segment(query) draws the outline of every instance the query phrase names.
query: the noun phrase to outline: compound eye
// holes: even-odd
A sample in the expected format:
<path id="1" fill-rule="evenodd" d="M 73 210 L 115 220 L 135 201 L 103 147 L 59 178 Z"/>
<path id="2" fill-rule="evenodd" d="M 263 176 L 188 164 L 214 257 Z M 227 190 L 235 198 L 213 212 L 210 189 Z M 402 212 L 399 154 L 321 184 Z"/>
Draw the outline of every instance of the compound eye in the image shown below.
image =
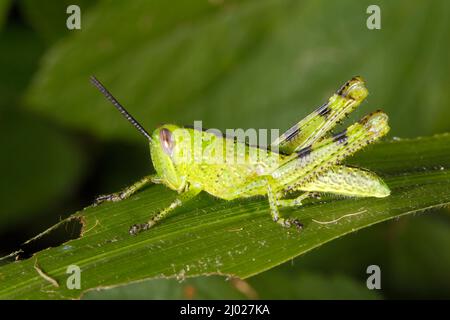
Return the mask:
<path id="1" fill-rule="evenodd" d="M 165 153 L 170 156 L 172 155 L 174 146 L 175 144 L 171 131 L 165 128 L 164 128 L 160 130 L 159 134 L 162 147 Z"/>

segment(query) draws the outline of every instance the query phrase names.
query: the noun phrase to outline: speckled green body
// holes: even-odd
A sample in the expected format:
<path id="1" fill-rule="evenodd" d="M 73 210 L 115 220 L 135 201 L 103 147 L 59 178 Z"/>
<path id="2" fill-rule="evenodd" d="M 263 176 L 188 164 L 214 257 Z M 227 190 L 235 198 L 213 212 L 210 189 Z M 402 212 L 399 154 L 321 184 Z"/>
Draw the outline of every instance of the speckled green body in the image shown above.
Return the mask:
<path id="1" fill-rule="evenodd" d="M 155 143 L 151 143 L 150 147 L 153 164 L 158 175 L 165 177 L 162 182 L 172 189 L 181 192 L 189 185 L 197 187 L 219 198 L 230 200 L 239 197 L 246 197 L 264 193 L 263 189 L 258 190 L 251 188 L 246 192 L 240 192 L 238 196 L 235 190 L 243 190 L 252 181 L 256 181 L 260 177 L 274 171 L 287 156 L 274 153 L 269 150 L 259 149 L 259 155 L 257 159 L 250 160 L 248 155 L 253 147 L 245 145 L 239 149 L 239 143 L 231 139 L 216 136 L 215 134 L 204 131 L 200 132 L 194 129 L 178 127 L 174 125 L 164 125 L 154 131 L 152 136 Z M 195 156 L 192 151 L 190 158 L 182 154 L 189 148 L 194 151 L 194 139 L 200 139 L 202 143 L 202 150 L 216 146 L 222 143 L 224 156 L 227 144 L 232 148 L 236 157 L 245 157 L 245 162 L 229 161 L 224 160 L 213 161 L 209 158 L 205 157 L 199 161 L 195 160 Z M 168 154 L 158 145 L 160 132 L 165 129 L 170 130 L 174 143 L 173 153 Z M 190 147 L 184 143 L 186 135 L 190 137 Z"/>
<path id="2" fill-rule="evenodd" d="M 341 133 L 330 138 L 320 139 L 325 133 L 350 112 L 368 95 L 361 78 L 354 78 L 330 98 L 328 102 L 291 129 L 274 143 L 280 146 L 280 152 L 275 153 L 270 150 L 248 146 L 231 139 L 203 131 L 171 125 L 164 125 L 153 132 L 150 146 L 153 164 L 159 177 L 163 177 L 162 182 L 172 189 L 182 192 L 190 184 L 219 198 L 231 200 L 236 198 L 267 194 L 267 183 L 270 182 L 274 191 L 282 196 L 292 191 L 307 191 L 328 192 L 354 196 L 369 196 L 382 197 L 389 194 L 389 190 L 382 180 L 373 173 L 365 170 L 338 165 L 343 159 L 384 135 L 388 132 L 387 117 L 381 110 L 367 116 L 347 129 L 344 134 Z M 211 161 L 207 156 L 196 162 L 192 151 L 190 158 L 185 156 L 186 149 L 195 150 L 194 138 L 201 140 L 201 151 L 216 145 L 228 146 L 236 156 L 245 159 L 244 163 L 236 163 L 236 161 Z M 166 130 L 172 134 L 173 146 L 169 154 L 161 145 L 160 130 Z M 257 158 L 249 158 L 251 152 L 259 154 Z M 223 150 L 223 156 L 226 152 L 227 147 L 211 149 Z"/>
<path id="3" fill-rule="evenodd" d="M 223 137 L 210 132 L 166 124 L 156 129 L 149 138 L 152 161 L 156 171 L 156 175 L 144 178 L 118 195 L 106 199 L 115 201 L 127 197 L 149 182 L 161 183 L 181 194 L 169 207 L 152 217 L 148 223 L 133 226 L 129 233 L 135 234 L 149 228 L 175 208 L 199 193 L 204 191 L 218 198 L 228 200 L 263 195 L 268 197 L 272 219 L 283 226 L 288 227 L 293 224 L 299 227 L 303 226 L 298 220 L 282 218 L 279 213 L 279 207 L 302 205 L 302 200 L 317 192 L 330 193 L 360 197 L 387 197 L 390 193 L 389 188 L 376 174 L 363 169 L 345 166 L 341 164 L 345 158 L 385 135 L 389 130 L 387 114 L 376 110 L 342 132 L 328 136 L 329 131 L 349 113 L 353 111 L 369 94 L 361 77 L 355 77 L 346 83 L 324 104 L 283 134 L 267 149 L 247 145 L 232 138 Z M 293 199 L 289 199 L 289 194 L 302 192 L 302 194 Z"/>

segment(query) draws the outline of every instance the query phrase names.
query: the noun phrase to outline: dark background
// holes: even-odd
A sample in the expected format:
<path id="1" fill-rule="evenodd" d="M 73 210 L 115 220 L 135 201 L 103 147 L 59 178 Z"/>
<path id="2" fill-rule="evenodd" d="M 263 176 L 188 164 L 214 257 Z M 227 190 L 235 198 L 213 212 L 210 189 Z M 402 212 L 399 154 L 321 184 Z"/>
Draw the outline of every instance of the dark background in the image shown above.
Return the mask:
<path id="1" fill-rule="evenodd" d="M 323 102 L 343 83 L 356 74 L 367 80 L 370 95 L 351 120 L 380 107 L 390 116 L 391 137 L 414 137 L 450 131 L 449 49 L 450 43 L 450 2 L 446 1 L 221 1 L 16 1 L 0 0 L 0 256 L 16 250 L 21 243 L 70 214 L 90 204 L 96 195 L 116 191 L 152 171 L 147 144 L 89 84 L 88 76 L 95 73 L 149 130 L 162 123 L 192 124 L 194 120 L 203 120 L 204 126 L 219 128 L 287 128 Z M 382 224 L 345 237 L 281 266 L 249 279 L 247 297 L 274 298 L 450 298 L 450 221 L 448 207 Z M 193 279 L 180 283 L 174 280 L 155 280 L 98 293 L 89 293 L 89 298 L 217 298 L 238 297 L 235 284 L 218 277 Z M 382 291 L 368 291 L 365 285 L 366 266 L 377 263 L 382 269 Z M 77 3 L 81 8 L 81 30 L 66 29 L 66 6 Z M 366 9 L 372 3 L 381 7 L 382 30 L 368 30 Z"/>

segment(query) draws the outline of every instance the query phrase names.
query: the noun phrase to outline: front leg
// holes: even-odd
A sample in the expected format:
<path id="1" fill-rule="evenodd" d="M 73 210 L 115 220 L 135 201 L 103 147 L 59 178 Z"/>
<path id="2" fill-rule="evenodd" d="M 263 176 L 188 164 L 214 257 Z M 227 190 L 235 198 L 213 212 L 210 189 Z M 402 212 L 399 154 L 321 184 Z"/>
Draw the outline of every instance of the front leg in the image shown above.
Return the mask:
<path id="1" fill-rule="evenodd" d="M 202 189 L 199 187 L 195 187 L 189 184 L 186 189 L 166 208 L 161 211 L 157 214 L 151 217 L 149 221 L 145 223 L 132 225 L 129 230 L 130 235 L 136 235 L 141 232 L 147 230 L 164 218 L 171 212 L 176 208 L 193 198 L 200 193 Z"/>
<path id="2" fill-rule="evenodd" d="M 154 175 L 149 175 L 136 182 L 132 185 L 119 192 L 107 195 L 103 195 L 96 198 L 95 205 L 99 204 L 106 201 L 110 201 L 115 202 L 123 200 L 129 197 L 145 186 L 151 183 L 157 184 L 161 183 L 161 179 Z"/>

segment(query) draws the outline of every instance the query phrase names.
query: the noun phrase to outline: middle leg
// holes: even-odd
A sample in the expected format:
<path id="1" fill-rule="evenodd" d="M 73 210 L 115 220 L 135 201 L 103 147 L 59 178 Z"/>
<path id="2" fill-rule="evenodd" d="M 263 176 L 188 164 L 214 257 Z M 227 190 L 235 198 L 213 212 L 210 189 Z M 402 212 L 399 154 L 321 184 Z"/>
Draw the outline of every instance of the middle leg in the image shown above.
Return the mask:
<path id="1" fill-rule="evenodd" d="M 292 226 L 292 225 L 296 226 L 299 230 L 303 228 L 303 224 L 299 220 L 295 218 L 285 218 L 280 215 L 278 205 L 284 206 L 280 201 L 278 193 L 274 190 L 274 186 L 267 180 L 267 194 L 269 202 L 272 217 L 273 221 L 279 224 L 284 227 L 288 228 Z M 295 198 L 291 200 L 296 200 Z"/>
<path id="2" fill-rule="evenodd" d="M 296 198 L 292 199 L 279 199 L 278 201 L 278 205 L 282 207 L 293 207 L 300 206 L 302 205 L 302 201 L 308 198 L 313 197 L 317 194 L 313 192 L 304 192 Z"/>

